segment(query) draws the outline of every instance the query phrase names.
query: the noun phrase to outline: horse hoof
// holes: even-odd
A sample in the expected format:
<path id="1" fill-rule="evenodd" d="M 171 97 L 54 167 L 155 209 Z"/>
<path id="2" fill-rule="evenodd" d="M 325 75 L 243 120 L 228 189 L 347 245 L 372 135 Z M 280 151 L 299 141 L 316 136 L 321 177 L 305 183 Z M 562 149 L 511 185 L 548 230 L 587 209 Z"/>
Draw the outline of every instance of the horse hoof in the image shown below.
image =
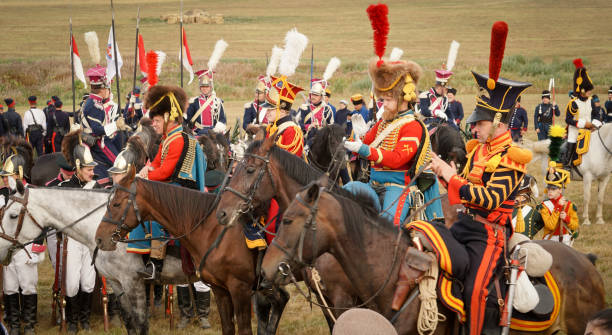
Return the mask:
<path id="1" fill-rule="evenodd" d="M 591 223 L 589 219 L 587 219 L 581 224 L 584 225 L 591 225 Z"/>
<path id="2" fill-rule="evenodd" d="M 602 225 L 606 223 L 605 222 L 602 218 L 599 218 L 596 222 L 596 224 Z"/>

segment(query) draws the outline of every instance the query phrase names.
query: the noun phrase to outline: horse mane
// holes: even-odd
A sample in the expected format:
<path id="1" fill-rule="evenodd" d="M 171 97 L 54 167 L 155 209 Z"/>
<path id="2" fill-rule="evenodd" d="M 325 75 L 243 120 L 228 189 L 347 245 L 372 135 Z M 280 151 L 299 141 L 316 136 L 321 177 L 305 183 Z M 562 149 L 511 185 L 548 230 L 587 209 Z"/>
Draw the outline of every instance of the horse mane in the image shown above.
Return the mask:
<path id="1" fill-rule="evenodd" d="M 136 171 L 140 171 L 145 165 L 147 161 L 148 155 L 145 146 L 142 139 L 138 136 L 131 136 L 127 142 L 126 148 L 132 151 L 135 155 L 134 165 L 136 169 Z"/>
<path id="2" fill-rule="evenodd" d="M 17 137 L 13 136 L 8 136 L 10 137 L 5 138 L 2 143 L 3 161 L 11 155 L 16 154 L 22 156 L 25 162 L 24 167 L 24 173 L 29 181 L 31 177 L 30 174 L 32 168 L 34 164 L 34 153 L 33 148 L 29 142 L 22 138 Z"/>
<path id="3" fill-rule="evenodd" d="M 138 132 L 131 137 L 137 136 L 141 138 L 142 142 L 146 151 L 147 157 L 152 160 L 156 156 L 161 138 L 161 136 L 156 133 L 152 126 L 152 120 L 147 117 L 144 117 L 140 120 L 139 125 Z"/>
<path id="4" fill-rule="evenodd" d="M 198 138 L 199 145 L 200 145 L 206 157 L 207 163 L 207 170 L 214 170 L 219 162 L 219 155 L 216 149 L 217 149 L 215 144 L 213 140 L 207 135 L 203 135 Z"/>
<path id="5" fill-rule="evenodd" d="M 208 214 L 215 201 L 216 194 L 206 193 L 180 186 L 156 181 L 152 181 L 144 179 L 137 179 L 138 183 L 147 194 L 155 201 L 165 206 L 164 211 L 176 219 L 176 223 L 183 222 L 190 222 L 194 223 L 203 218 Z"/>

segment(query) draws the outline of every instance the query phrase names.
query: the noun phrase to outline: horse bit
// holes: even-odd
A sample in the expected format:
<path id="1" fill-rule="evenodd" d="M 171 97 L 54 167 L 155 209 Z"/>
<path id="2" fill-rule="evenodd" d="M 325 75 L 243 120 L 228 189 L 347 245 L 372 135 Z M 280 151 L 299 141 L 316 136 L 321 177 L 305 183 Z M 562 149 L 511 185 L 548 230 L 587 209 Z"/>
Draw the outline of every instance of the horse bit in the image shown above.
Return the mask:
<path id="1" fill-rule="evenodd" d="M 102 220 L 103 222 L 107 222 L 113 224 L 117 227 L 111 236 L 111 242 L 116 243 L 121 241 L 121 230 L 124 230 L 128 232 L 132 231 L 134 228 L 127 225 L 125 222 L 129 209 L 132 208 L 136 216 L 138 223 L 144 226 L 136 200 L 136 182 L 133 182 L 129 189 L 123 186 L 119 185 L 113 186 L 113 191 L 109 195 L 107 202 L 107 212 L 110 215 L 111 209 L 111 201 L 114 197 L 117 189 L 125 192 L 129 194 L 128 202 L 119 220 L 114 220 L 112 216 L 104 216 Z"/>

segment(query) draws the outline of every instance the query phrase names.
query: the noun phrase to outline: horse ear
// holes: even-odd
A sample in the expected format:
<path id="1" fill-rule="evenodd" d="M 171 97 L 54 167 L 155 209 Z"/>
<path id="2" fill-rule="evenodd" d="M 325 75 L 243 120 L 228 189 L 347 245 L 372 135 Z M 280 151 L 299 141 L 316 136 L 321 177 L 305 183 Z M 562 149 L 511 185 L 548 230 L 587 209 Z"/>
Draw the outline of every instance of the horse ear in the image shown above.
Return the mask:
<path id="1" fill-rule="evenodd" d="M 278 136 L 280 136 L 281 135 L 277 133 L 279 132 L 276 132 L 265 138 L 261 147 L 263 151 L 264 152 L 268 152 L 275 144 L 277 140 Z M 265 135 L 265 130 L 264 132 L 264 137 Z"/>
<path id="2" fill-rule="evenodd" d="M 311 183 L 311 184 L 308 189 L 306 195 L 306 202 L 311 203 L 313 202 L 319 197 L 320 187 L 318 184 L 319 183 Z"/>
<path id="3" fill-rule="evenodd" d="M 25 192 L 25 187 L 22 181 L 20 180 L 16 180 L 16 188 L 15 188 L 18 194 L 23 195 Z"/>
<path id="4" fill-rule="evenodd" d="M 133 165 L 131 165 L 127 173 L 127 174 L 121 181 L 122 186 L 128 186 L 132 184 L 136 176 L 136 167 Z"/>
<path id="5" fill-rule="evenodd" d="M 330 185 L 330 180 L 328 175 L 327 174 L 323 174 L 317 181 L 316 184 L 323 188 L 328 188 Z"/>

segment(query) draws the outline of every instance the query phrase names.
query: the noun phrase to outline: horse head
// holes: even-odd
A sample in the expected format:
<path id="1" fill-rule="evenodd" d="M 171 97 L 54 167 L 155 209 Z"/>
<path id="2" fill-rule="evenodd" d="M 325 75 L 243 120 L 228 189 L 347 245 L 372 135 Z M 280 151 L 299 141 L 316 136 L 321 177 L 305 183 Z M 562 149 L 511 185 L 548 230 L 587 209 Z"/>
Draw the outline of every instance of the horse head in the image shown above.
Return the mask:
<path id="1" fill-rule="evenodd" d="M 280 182 L 274 171 L 270 157 L 276 141 L 276 133 L 262 140 L 255 140 L 247 149 L 242 160 L 236 166 L 232 177 L 228 185 L 223 189 L 217 212 L 217 217 L 220 224 L 225 225 L 232 225 L 236 223 L 238 219 L 244 218 L 244 214 L 251 213 L 254 209 L 259 208 L 273 197 L 276 192 L 275 186 Z"/>
<path id="2" fill-rule="evenodd" d="M 329 206 L 339 206 L 330 194 L 324 191 L 329 182 L 327 177 L 322 177 L 321 179 L 308 185 L 298 193 L 285 212 L 276 236 L 266 253 L 261 267 L 264 280 L 267 284 L 283 285 L 287 284 L 289 272 L 298 271 L 303 267 L 311 264 L 323 251 L 328 249 L 328 243 L 332 234 L 331 218 L 319 214 L 319 208 L 328 207 L 324 211 L 331 214 Z"/>
<path id="3" fill-rule="evenodd" d="M 135 177 L 136 173 L 136 169 L 133 165 L 126 176 L 118 184 L 114 186 L 107 202 L 107 210 L 96 232 L 95 239 L 97 247 L 106 251 L 112 251 L 116 249 L 116 243 L 139 224 L 140 220 L 138 208 L 136 201 L 136 182 Z"/>

